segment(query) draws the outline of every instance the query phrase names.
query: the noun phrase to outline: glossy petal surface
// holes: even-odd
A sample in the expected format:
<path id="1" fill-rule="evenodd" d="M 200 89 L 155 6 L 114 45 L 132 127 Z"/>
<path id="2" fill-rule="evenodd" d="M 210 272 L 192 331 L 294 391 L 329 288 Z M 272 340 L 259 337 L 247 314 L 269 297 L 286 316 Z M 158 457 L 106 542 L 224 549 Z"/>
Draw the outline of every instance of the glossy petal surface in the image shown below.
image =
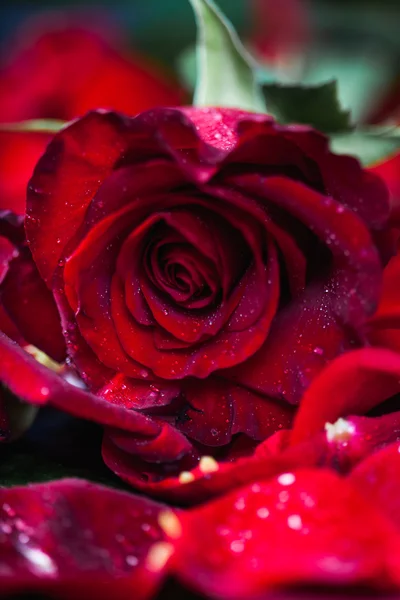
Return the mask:
<path id="1" fill-rule="evenodd" d="M 192 587 L 212 597 L 245 598 L 265 592 L 273 586 L 299 583 L 330 584 L 334 585 L 367 582 L 378 587 L 386 584 L 388 553 L 399 541 L 388 520 L 364 499 L 354 486 L 330 472 L 310 470 L 284 473 L 269 482 L 257 482 L 250 486 L 233 492 L 222 498 L 181 516 L 182 531 L 174 561 L 174 568 L 181 578 Z"/>
<path id="2" fill-rule="evenodd" d="M 103 597 L 109 593 L 121 600 L 133 596 L 142 599 L 152 596 L 162 576 L 163 568 L 155 571 L 149 560 L 149 551 L 153 545 L 165 538 L 156 518 L 164 507 L 149 500 L 80 480 L 66 479 L 49 483 L 0 490 L 0 526 L 1 558 L 0 581 L 2 593 L 13 593 L 31 591 L 53 594 L 58 598 L 81 597 L 85 594 Z"/>

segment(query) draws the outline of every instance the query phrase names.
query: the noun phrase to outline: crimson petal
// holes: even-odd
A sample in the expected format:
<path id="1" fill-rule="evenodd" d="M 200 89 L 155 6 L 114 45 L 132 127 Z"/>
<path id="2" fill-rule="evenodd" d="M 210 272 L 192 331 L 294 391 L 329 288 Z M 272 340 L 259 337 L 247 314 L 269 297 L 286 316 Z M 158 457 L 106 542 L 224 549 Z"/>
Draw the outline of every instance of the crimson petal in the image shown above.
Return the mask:
<path id="1" fill-rule="evenodd" d="M 169 461 L 179 459 L 181 455 L 191 451 L 191 444 L 176 430 L 167 424 L 159 424 L 147 417 L 137 412 L 108 402 L 102 398 L 71 385 L 55 373 L 42 366 L 3 334 L 0 334 L 0 380 L 17 396 L 27 402 L 37 405 L 43 405 L 50 404 L 75 416 L 93 421 L 106 426 L 127 431 L 142 438 L 142 446 L 148 453 L 153 442 L 159 446 L 158 436 L 162 435 L 163 443 L 162 453 L 158 459 Z M 179 447 L 179 456 L 176 455 L 176 447 Z"/>
<path id="2" fill-rule="evenodd" d="M 368 348 L 354 351 L 337 358 L 324 369 L 305 392 L 295 419 L 290 443 L 297 443 L 312 436 L 322 430 L 327 422 L 334 423 L 338 418 L 347 416 L 355 413 L 364 414 L 400 390 L 399 378 L 400 374 L 400 355 L 389 350 Z"/>
<path id="3" fill-rule="evenodd" d="M 398 475 L 400 466 L 400 447 L 398 442 L 396 442 L 378 452 L 366 457 L 349 475 L 349 480 L 356 485 L 364 496 L 381 509 L 391 519 L 400 531 L 400 504 L 399 481 Z"/>
<path id="4" fill-rule="evenodd" d="M 266 204 L 273 202 L 289 211 L 297 218 L 311 224 L 315 234 L 330 247 L 333 257 L 333 265 L 323 281 L 310 282 L 304 294 L 298 297 L 278 313 L 265 344 L 257 353 L 243 364 L 229 371 L 227 376 L 244 385 L 273 397 L 284 397 L 290 402 L 297 403 L 312 379 L 328 361 L 355 345 L 359 344 L 367 318 L 373 311 L 378 300 L 381 272 L 378 255 L 372 243 L 369 232 L 361 220 L 353 213 L 330 198 L 326 198 L 300 183 L 277 177 L 262 178 L 252 175 L 244 175 L 231 178 L 232 184 L 254 192 Z"/>
<path id="5" fill-rule="evenodd" d="M 151 598 L 165 574 L 165 564 L 154 562 L 154 544 L 162 544 L 165 537 L 157 521 L 160 512 L 165 507 L 150 500 L 80 480 L 67 479 L 48 483 L 0 490 L 0 530 L 1 556 L 0 583 L 2 594 L 38 591 L 66 600 L 72 597 L 114 597 L 120 600 L 126 600 L 134 596 L 139 599 Z M 173 549 L 164 542 L 163 546 L 166 551 Z"/>
<path id="6" fill-rule="evenodd" d="M 304 583 L 340 585 L 363 583 L 383 588 L 388 585 L 388 562 L 393 548 L 399 549 L 400 538 L 386 518 L 370 505 L 350 483 L 331 472 L 322 470 L 304 470 L 293 473 L 283 473 L 270 482 L 257 482 L 180 516 L 181 531 L 172 568 L 185 583 L 204 594 L 217 598 L 247 598 L 260 595 L 272 587 Z"/>

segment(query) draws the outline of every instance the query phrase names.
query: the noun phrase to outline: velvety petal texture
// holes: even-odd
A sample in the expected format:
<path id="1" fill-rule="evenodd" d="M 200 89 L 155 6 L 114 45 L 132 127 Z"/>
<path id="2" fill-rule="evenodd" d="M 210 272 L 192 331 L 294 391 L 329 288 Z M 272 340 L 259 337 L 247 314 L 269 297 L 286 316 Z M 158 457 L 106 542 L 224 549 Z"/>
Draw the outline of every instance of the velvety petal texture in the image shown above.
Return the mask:
<path id="1" fill-rule="evenodd" d="M 182 514 L 179 528 L 171 529 L 171 535 L 178 538 L 177 551 L 173 559 L 173 565 L 180 578 L 193 588 L 212 598 L 245 598 L 258 597 L 268 589 L 302 583 L 342 586 L 358 583 L 385 589 L 390 585 L 390 554 L 399 551 L 399 537 L 391 522 L 365 499 L 355 486 L 328 471 L 320 470 L 301 470 L 296 472 L 281 473 L 278 477 L 267 482 L 257 482 L 229 494 L 198 509 Z"/>
<path id="2" fill-rule="evenodd" d="M 0 133 L 0 209 L 3 210 L 7 209 L 21 215 L 25 214 L 26 204 L 26 190 L 27 186 L 36 164 L 45 149 L 47 144 L 51 139 L 51 134 L 44 132 L 2 130 Z M 4 118 L 0 115 L 0 119 Z"/>
<path id="3" fill-rule="evenodd" d="M 382 272 L 381 260 L 373 235 L 385 227 L 389 208 L 387 191 L 380 178 L 363 170 L 355 159 L 331 154 L 326 138 L 308 127 L 280 126 L 267 116 L 230 109 L 206 108 L 161 108 L 130 118 L 111 112 L 93 111 L 57 134 L 36 167 L 28 189 L 26 228 L 30 248 L 39 271 L 56 298 L 70 359 L 90 390 L 115 403 L 130 404 L 140 411 L 172 424 L 196 444 L 208 447 L 227 447 L 236 435 L 260 441 L 291 422 L 293 409 L 310 383 L 327 363 L 347 350 L 365 345 L 365 323 L 378 304 Z M 116 443 L 111 431 L 107 443 Z"/>
<path id="4" fill-rule="evenodd" d="M 15 343 L 0 333 L 0 380 L 18 397 L 25 402 L 39 406 L 49 404 L 75 416 L 97 422 L 114 430 L 133 433 L 139 455 L 142 451 L 146 456 L 161 461 L 172 461 L 180 459 L 185 454 L 192 454 L 192 447 L 189 441 L 173 427 L 164 421 L 158 422 L 136 411 L 128 410 L 125 407 L 110 403 L 100 397 L 69 383 L 65 378 L 39 363 Z M 151 450 L 155 443 L 155 451 Z"/>
<path id="5" fill-rule="evenodd" d="M 29 592 L 40 592 L 62 599 L 89 597 L 106 597 L 110 595 L 120 600 L 132 597 L 143 599 L 153 597 L 162 577 L 166 561 L 156 560 L 158 547 L 158 557 L 162 559 L 162 550 L 168 550 L 168 545 L 164 543 L 165 535 L 158 523 L 158 516 L 164 507 L 149 500 L 80 480 L 67 479 L 48 483 L 0 490 L 0 541 L 1 545 L 0 580 L 2 594 Z"/>
<path id="6" fill-rule="evenodd" d="M 364 414 L 396 394 L 400 393 L 400 354 L 384 349 L 366 348 L 343 355 L 331 363 L 314 381 L 305 393 L 302 400 L 291 435 L 291 443 L 297 443 L 324 429 L 325 423 L 335 423 L 339 418 L 354 414 Z"/>
<path id="7" fill-rule="evenodd" d="M 32 258 L 30 251 L 26 244 L 23 222 L 23 218 L 9 211 L 0 211 L 0 293 L 1 311 L 4 317 L 0 317 L 0 329 L 22 344 L 28 343 L 38 348 L 56 360 L 61 362 L 65 358 L 66 352 L 65 342 L 62 334 L 60 316 L 52 294 L 48 289 L 41 277 Z"/>

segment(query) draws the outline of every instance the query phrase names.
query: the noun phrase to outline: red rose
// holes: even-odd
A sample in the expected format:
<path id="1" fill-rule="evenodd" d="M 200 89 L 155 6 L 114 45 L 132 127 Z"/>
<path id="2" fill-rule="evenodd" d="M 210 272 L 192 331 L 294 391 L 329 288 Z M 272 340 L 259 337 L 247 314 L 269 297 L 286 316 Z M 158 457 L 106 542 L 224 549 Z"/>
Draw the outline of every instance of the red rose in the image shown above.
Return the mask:
<path id="1" fill-rule="evenodd" d="M 356 159 L 330 154 L 325 137 L 306 127 L 280 127 L 267 116 L 222 109 L 158 109 L 130 119 L 111 113 L 91 113 L 57 135 L 40 161 L 29 186 L 26 230 L 38 269 L 57 299 L 70 358 L 91 390 L 115 404 L 145 412 L 173 425 L 196 443 L 211 447 L 227 445 L 237 433 L 259 441 L 290 422 L 292 409 L 317 373 L 333 358 L 354 347 L 364 345 L 364 324 L 379 300 L 382 267 L 370 233 L 384 225 L 388 211 L 386 189 L 377 177 L 361 169 Z M 132 441 L 110 431 L 109 438 L 120 450 L 132 452 Z"/>

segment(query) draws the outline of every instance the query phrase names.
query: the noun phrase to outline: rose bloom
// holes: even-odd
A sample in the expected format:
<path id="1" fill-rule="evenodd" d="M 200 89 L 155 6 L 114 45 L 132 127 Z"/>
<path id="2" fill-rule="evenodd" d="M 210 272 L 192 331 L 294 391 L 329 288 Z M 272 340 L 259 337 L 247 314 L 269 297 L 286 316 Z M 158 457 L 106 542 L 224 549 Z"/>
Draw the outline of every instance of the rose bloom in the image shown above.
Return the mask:
<path id="1" fill-rule="evenodd" d="M 34 119 L 58 119 L 68 121 L 96 107 L 115 109 L 133 115 L 151 107 L 166 105 L 180 105 L 184 96 L 176 82 L 166 76 L 159 67 L 140 55 L 116 49 L 100 34 L 74 26 L 65 26 L 60 30 L 52 20 L 45 24 L 48 29 L 39 35 L 39 23 L 34 20 L 24 24 L 23 37 L 29 41 L 25 46 L 11 44 L 10 60 L 0 68 L 0 118 L 2 122 L 13 122 Z M 26 186 L 35 165 L 51 138 L 50 134 L 1 131 L 0 136 L 0 208 L 11 209 L 21 214 L 25 212 Z"/>
<path id="2" fill-rule="evenodd" d="M 195 468 L 204 453 L 224 461 L 251 454 L 259 442 L 291 425 L 293 415 L 305 391 L 329 362 L 347 351 L 369 345 L 370 320 L 380 300 L 384 253 L 374 243 L 385 231 L 389 209 L 387 191 L 379 177 L 364 170 L 354 158 L 331 154 L 326 137 L 307 127 L 277 125 L 270 117 L 230 109 L 162 109 L 148 111 L 134 118 L 99 111 L 90 113 L 57 134 L 36 168 L 28 189 L 27 236 L 39 272 L 54 296 L 61 318 L 69 364 L 75 367 L 88 388 L 69 408 L 81 406 L 84 416 L 106 425 L 103 455 L 108 465 L 131 483 L 141 486 Z M 67 391 L 57 383 L 49 385 L 44 383 L 19 387 L 17 393 L 28 400 L 57 402 L 64 409 Z M 14 369 L 11 349 L 5 364 Z M 50 393 L 40 398 L 42 387 Z"/>

